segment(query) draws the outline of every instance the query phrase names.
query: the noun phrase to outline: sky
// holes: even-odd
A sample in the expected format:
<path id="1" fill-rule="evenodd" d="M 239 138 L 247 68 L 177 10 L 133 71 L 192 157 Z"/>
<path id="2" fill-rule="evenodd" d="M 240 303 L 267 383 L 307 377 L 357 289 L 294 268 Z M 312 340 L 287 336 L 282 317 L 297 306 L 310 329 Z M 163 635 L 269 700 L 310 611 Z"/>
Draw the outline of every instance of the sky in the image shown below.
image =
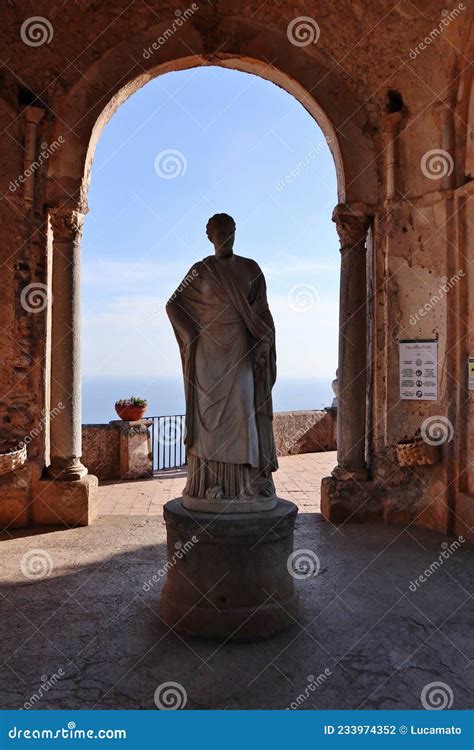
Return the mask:
<path id="1" fill-rule="evenodd" d="M 214 253 L 205 233 L 207 219 L 216 212 L 232 214 L 237 224 L 235 253 L 255 259 L 265 273 L 270 307 L 276 324 L 278 376 L 289 378 L 334 378 L 337 362 L 339 264 L 339 245 L 331 213 L 338 200 L 334 163 L 322 131 L 298 101 L 276 85 L 251 74 L 210 66 L 161 75 L 144 86 L 119 108 L 102 132 L 94 158 L 83 240 L 82 293 L 82 364 L 84 376 L 180 376 L 181 368 L 177 345 L 163 307 L 194 262 Z"/>

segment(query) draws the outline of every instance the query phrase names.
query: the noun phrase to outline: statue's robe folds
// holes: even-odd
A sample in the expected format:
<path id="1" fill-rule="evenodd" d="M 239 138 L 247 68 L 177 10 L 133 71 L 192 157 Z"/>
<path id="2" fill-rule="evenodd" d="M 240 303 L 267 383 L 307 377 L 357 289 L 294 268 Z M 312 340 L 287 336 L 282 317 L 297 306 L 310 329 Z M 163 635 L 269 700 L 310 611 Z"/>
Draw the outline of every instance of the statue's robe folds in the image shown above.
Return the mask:
<path id="1" fill-rule="evenodd" d="M 196 497 L 219 498 L 234 498 L 239 496 L 274 495 L 274 488 L 271 473 L 278 468 L 272 425 L 273 415 L 271 391 L 276 378 L 275 332 L 273 320 L 268 306 L 264 276 L 256 263 L 235 255 L 230 261 L 211 256 L 193 266 L 166 306 L 181 352 L 186 398 L 186 442 L 189 471 L 185 494 Z M 257 377 L 253 366 L 258 343 L 264 340 L 270 345 L 265 367 Z M 238 269 L 239 262 L 252 270 L 250 287 Z"/>

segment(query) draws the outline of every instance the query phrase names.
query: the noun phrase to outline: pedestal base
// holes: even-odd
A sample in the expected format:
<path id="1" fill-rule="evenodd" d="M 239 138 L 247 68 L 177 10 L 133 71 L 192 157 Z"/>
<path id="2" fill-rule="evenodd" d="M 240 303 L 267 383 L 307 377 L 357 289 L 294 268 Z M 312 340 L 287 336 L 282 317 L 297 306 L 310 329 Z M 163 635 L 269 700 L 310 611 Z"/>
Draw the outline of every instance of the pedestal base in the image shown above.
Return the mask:
<path id="1" fill-rule="evenodd" d="M 40 474 L 38 465 L 31 461 L 27 461 L 24 465 L 9 473 L 0 476 L 0 530 L 28 527 L 30 521 L 31 491 L 32 484 L 38 480 Z"/>
<path id="2" fill-rule="evenodd" d="M 186 510 L 180 498 L 169 502 L 164 507 L 168 552 L 167 575 L 160 602 L 161 616 L 168 625 L 180 633 L 224 640 L 247 640 L 269 637 L 294 623 L 297 612 L 297 595 L 294 589 L 294 581 L 288 570 L 287 563 L 293 548 L 293 532 L 298 508 L 293 503 L 279 499 L 274 509 L 257 513 L 213 514 Z"/>
<path id="3" fill-rule="evenodd" d="M 81 526 L 87 526 L 96 520 L 98 516 L 98 478 L 89 474 L 83 478 L 73 481 L 62 481 L 45 479 L 37 481 L 33 486 L 31 509 L 31 522 L 35 525 L 47 525 L 56 526 L 63 525 L 68 527 Z"/>
<path id="4" fill-rule="evenodd" d="M 377 520 L 383 520 L 383 505 L 380 498 L 380 486 L 371 481 L 357 481 L 353 479 L 339 480 L 332 476 L 323 478 L 321 484 L 321 513 L 326 519 L 335 524 L 345 522 L 350 520 L 355 522 Z"/>
<path id="5" fill-rule="evenodd" d="M 240 497 L 231 499 L 227 498 L 211 500 L 204 498 L 199 498 L 186 495 L 182 495 L 182 501 L 183 507 L 189 510 L 214 514 L 231 513 L 253 513 L 271 510 L 277 506 L 277 497 Z"/>

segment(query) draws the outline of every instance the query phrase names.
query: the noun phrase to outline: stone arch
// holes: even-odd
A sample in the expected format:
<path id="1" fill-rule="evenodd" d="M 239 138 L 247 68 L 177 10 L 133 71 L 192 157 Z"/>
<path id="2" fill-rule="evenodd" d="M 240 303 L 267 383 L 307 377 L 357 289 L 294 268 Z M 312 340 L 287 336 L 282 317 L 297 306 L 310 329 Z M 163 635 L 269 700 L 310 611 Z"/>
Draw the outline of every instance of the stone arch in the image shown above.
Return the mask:
<path id="1" fill-rule="evenodd" d="M 340 383 L 347 394 L 338 411 L 338 479 L 364 479 L 367 475 L 365 455 L 366 427 L 367 347 L 367 282 L 366 237 L 378 200 L 377 164 L 374 141 L 366 113 L 340 74 L 327 68 L 320 52 L 290 44 L 281 31 L 259 28 L 249 35 L 249 25 L 240 22 L 229 31 L 240 53 L 222 52 L 218 34 L 211 39 L 190 23 L 178 40 L 171 38 L 153 55 L 146 52 L 163 31 L 163 25 L 130 40 L 123 40 L 94 63 L 68 92 L 55 91 L 53 141 L 63 134 L 64 144 L 48 161 L 46 197 L 53 239 L 53 290 L 54 304 L 51 347 L 55 354 L 51 361 L 51 402 L 66 401 L 66 407 L 51 423 L 51 462 L 48 472 L 50 477 L 75 480 L 82 478 L 88 470 L 81 464 L 80 411 L 79 305 L 80 285 L 80 242 L 83 216 L 87 209 L 87 192 L 95 147 L 106 123 L 124 101 L 147 82 L 161 74 L 200 66 L 217 65 L 260 76 L 274 83 L 295 97 L 314 118 L 326 137 L 334 159 L 338 181 L 338 209 L 333 215 L 341 241 L 341 327 L 339 341 L 339 363 Z M 194 55 L 183 54 L 183 42 L 186 52 L 193 49 Z M 138 64 L 136 57 L 141 51 L 143 57 Z"/>
<path id="2" fill-rule="evenodd" d="M 53 96 L 56 117 L 52 135 L 53 140 L 62 134 L 66 143 L 49 161 L 46 201 L 50 206 L 76 201 L 78 206 L 87 206 L 87 189 L 95 146 L 106 123 L 121 104 L 138 89 L 160 74 L 200 66 L 217 65 L 257 75 L 271 81 L 295 97 L 316 120 L 328 140 L 335 162 L 338 179 L 339 202 L 376 205 L 378 197 L 377 170 L 374 143 L 366 113 L 341 75 L 327 67 L 323 52 L 292 45 L 282 31 L 253 27 L 241 19 L 228 18 L 210 40 L 209 34 L 196 28 L 191 18 L 183 29 L 147 58 L 146 53 L 157 39 L 161 39 L 172 23 L 162 23 L 129 40 L 123 40 L 100 57 L 70 89 L 64 91 L 58 86 Z M 231 46 L 226 34 L 232 37 L 234 51 L 223 51 Z"/>

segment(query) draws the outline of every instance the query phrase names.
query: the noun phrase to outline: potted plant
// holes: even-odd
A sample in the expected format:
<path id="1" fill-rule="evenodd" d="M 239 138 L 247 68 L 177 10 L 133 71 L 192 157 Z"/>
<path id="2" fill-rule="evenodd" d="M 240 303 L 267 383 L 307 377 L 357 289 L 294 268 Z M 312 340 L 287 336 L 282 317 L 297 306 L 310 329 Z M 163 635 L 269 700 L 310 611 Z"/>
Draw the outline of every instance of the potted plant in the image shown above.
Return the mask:
<path id="1" fill-rule="evenodd" d="M 115 404 L 115 410 L 120 419 L 126 421 L 138 421 L 144 417 L 148 404 L 146 400 L 135 396 L 130 397 L 132 398 L 118 400 Z"/>

